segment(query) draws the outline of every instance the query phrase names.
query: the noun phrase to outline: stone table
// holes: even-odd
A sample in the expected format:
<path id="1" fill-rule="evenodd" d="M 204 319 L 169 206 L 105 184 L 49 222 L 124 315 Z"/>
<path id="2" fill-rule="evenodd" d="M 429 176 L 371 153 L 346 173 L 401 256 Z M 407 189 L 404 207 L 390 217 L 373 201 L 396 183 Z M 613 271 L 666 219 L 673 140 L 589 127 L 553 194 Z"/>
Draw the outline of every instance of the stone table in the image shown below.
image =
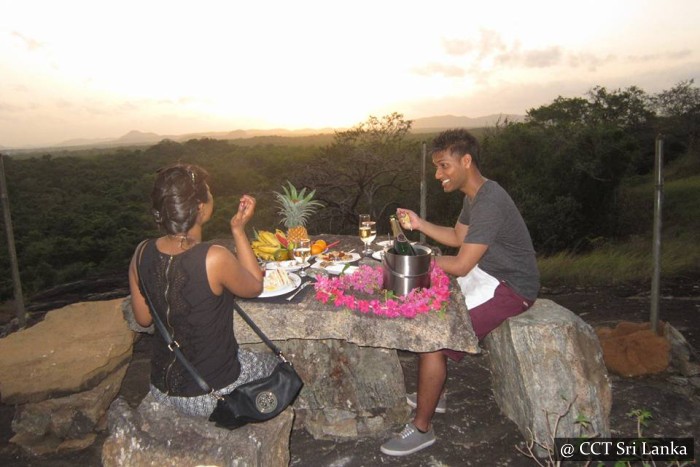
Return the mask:
<path id="1" fill-rule="evenodd" d="M 452 280 L 450 301 L 446 313 L 431 313 L 420 315 L 413 319 L 380 317 L 360 314 L 319 302 L 314 297 L 314 290 L 310 288 L 303 292 L 303 299 L 295 303 L 273 303 L 263 300 L 239 300 L 240 305 L 271 340 L 275 341 L 295 367 L 306 383 L 295 405 L 297 427 L 303 426 L 316 438 L 344 438 L 386 435 L 407 421 L 410 411 L 405 402 L 405 385 L 397 351 L 426 352 L 447 348 L 474 354 L 481 352 L 462 295 L 456 281 Z M 262 341 L 237 315 L 234 324 L 237 339 L 242 344 L 254 344 Z M 359 251 L 362 245 L 358 237 L 344 236 L 318 236 L 328 241 L 342 240 L 337 248 L 347 250 L 354 248 Z M 377 261 L 365 257 L 360 263 L 379 265 Z"/>

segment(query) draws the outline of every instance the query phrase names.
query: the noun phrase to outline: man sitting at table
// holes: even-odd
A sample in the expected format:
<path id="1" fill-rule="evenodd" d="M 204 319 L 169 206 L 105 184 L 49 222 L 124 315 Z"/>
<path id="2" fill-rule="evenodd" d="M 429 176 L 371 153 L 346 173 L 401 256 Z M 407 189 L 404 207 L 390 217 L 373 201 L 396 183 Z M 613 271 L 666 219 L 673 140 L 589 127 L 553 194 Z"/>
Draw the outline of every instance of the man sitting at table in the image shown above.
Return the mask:
<path id="1" fill-rule="evenodd" d="M 482 339 L 506 319 L 524 312 L 533 304 L 539 289 L 539 277 L 533 245 L 522 216 L 507 192 L 497 183 L 484 177 L 479 170 L 479 145 L 477 139 L 465 129 L 446 130 L 434 139 L 431 151 L 432 161 L 436 168 L 435 178 L 440 182 L 445 192 L 461 191 L 464 195 L 463 208 L 454 227 L 438 226 L 421 218 L 411 210 L 399 208 L 397 214 L 405 228 L 420 231 L 440 243 L 460 249 L 455 256 L 438 256 L 435 261 L 447 273 L 455 275 L 464 295 L 474 330 L 478 338 Z M 406 395 L 408 404 L 416 409 L 414 418 L 397 437 L 380 446 L 383 453 L 396 456 L 411 454 L 432 445 L 436 440 L 431 421 L 435 412 L 442 413 L 446 411 L 444 388 L 447 371 L 447 357 L 459 362 L 465 354 L 447 349 L 419 355 L 417 394 Z"/>

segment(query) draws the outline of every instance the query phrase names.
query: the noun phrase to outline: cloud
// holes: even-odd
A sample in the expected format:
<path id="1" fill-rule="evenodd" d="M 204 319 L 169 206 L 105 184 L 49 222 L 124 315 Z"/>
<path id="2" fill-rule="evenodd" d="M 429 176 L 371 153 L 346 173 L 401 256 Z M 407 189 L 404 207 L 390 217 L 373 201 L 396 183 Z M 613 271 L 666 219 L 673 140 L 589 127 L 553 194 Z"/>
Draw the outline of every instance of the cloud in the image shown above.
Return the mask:
<path id="1" fill-rule="evenodd" d="M 55 103 L 56 107 L 60 109 L 71 109 L 75 107 L 73 103 L 73 102 L 70 101 L 65 99 L 59 99 L 55 101 Z"/>
<path id="2" fill-rule="evenodd" d="M 523 56 L 523 65 L 528 68 L 546 68 L 558 65 L 560 64 L 563 56 L 561 49 L 558 47 L 554 46 L 546 49 L 527 51 Z"/>
<path id="3" fill-rule="evenodd" d="M 503 70 L 512 71 L 519 69 L 525 70 L 550 69 L 557 67 L 581 68 L 594 73 L 601 67 L 621 60 L 616 55 L 610 54 L 604 55 L 568 50 L 558 45 L 539 48 L 524 48 L 518 39 L 508 44 L 499 32 L 482 28 L 475 40 L 442 38 L 442 47 L 447 57 L 445 61 L 435 62 L 414 68 L 413 72 L 422 76 L 439 75 L 450 78 L 461 78 L 468 74 L 475 76 L 478 81 L 485 83 L 493 74 Z M 668 58 L 683 59 L 691 55 L 691 51 L 683 50 L 663 55 L 628 56 L 626 61 L 650 61 Z M 463 61 L 469 59 L 469 66 L 457 66 L 451 63 L 454 56 Z"/>
<path id="4" fill-rule="evenodd" d="M 118 107 L 119 111 L 124 112 L 136 112 L 140 111 L 140 106 L 130 101 L 123 101 Z"/>
<path id="5" fill-rule="evenodd" d="M 500 69 L 520 67 L 526 69 L 535 69 L 555 67 L 561 65 L 565 60 L 565 53 L 560 46 L 554 46 L 538 49 L 524 49 L 517 39 L 508 45 L 500 33 L 492 30 L 481 29 L 477 40 L 448 39 L 442 38 L 442 48 L 449 57 L 458 57 L 462 60 L 470 60 L 469 71 L 483 80 L 486 73 L 492 73 Z M 466 75 L 465 68 L 435 62 L 422 67 L 415 68 L 414 72 L 423 76 L 440 75 L 459 78 Z"/>
<path id="6" fill-rule="evenodd" d="M 662 53 L 653 54 L 637 55 L 630 55 L 626 56 L 626 60 L 633 63 L 641 63 L 662 60 L 680 60 L 688 58 L 692 56 L 693 52 L 689 49 L 678 50 L 678 51 Z"/>
<path id="7" fill-rule="evenodd" d="M 20 40 L 21 43 L 25 46 L 27 50 L 31 51 L 35 51 L 44 47 L 44 43 L 41 42 L 32 38 L 28 37 L 21 33 L 16 31 L 12 31 L 11 34 L 14 37 Z"/>
<path id="8" fill-rule="evenodd" d="M 445 51 L 448 55 L 459 56 L 466 55 L 470 53 L 477 48 L 475 46 L 471 41 L 461 40 L 449 40 L 442 38 L 442 44 Z"/>
<path id="9" fill-rule="evenodd" d="M 448 55 L 453 56 L 462 56 L 469 55 L 475 52 L 477 56 L 480 60 L 504 51 L 508 49 L 500 34 L 496 31 L 485 29 L 479 30 L 479 37 L 476 41 L 453 39 L 442 39 L 443 48 Z"/>
<path id="10" fill-rule="evenodd" d="M 418 75 L 423 76 L 430 76 L 441 75 L 446 77 L 457 78 L 463 77 L 466 73 L 464 69 L 458 66 L 438 63 L 431 63 L 424 66 L 414 68 L 413 72 Z"/>
<path id="11" fill-rule="evenodd" d="M 494 57 L 494 64 L 501 66 L 519 66 L 525 68 L 547 68 L 560 65 L 562 63 L 564 55 L 560 47 L 554 46 L 544 49 L 521 50 L 519 45 L 509 50 Z"/>
<path id="12" fill-rule="evenodd" d="M 566 58 L 567 64 L 573 68 L 585 68 L 589 71 L 594 72 L 601 66 L 611 63 L 617 60 L 616 56 L 612 54 L 602 57 L 596 56 L 595 54 L 585 53 L 569 53 Z"/>
<path id="13" fill-rule="evenodd" d="M 15 105 L 4 102 L 0 102 L 0 113 L 14 113 L 21 112 L 25 110 L 25 107 Z"/>

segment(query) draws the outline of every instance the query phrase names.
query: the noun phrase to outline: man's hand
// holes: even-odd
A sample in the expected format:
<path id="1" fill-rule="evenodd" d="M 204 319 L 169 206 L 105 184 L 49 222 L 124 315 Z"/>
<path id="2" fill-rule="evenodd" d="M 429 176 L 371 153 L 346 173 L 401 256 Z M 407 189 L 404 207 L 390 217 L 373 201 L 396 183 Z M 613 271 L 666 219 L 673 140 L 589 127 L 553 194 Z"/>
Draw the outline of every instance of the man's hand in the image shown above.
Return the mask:
<path id="1" fill-rule="evenodd" d="M 413 211 L 408 209 L 402 208 L 397 208 L 397 217 L 401 225 L 404 229 L 413 230 L 421 230 L 421 226 L 422 222 L 421 218 Z"/>

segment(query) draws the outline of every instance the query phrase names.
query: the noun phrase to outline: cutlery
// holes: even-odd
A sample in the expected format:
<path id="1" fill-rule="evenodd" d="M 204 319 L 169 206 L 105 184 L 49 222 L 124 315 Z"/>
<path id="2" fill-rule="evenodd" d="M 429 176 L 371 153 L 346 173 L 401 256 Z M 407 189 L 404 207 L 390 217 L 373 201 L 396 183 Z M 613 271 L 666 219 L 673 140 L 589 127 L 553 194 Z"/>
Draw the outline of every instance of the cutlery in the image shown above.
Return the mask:
<path id="1" fill-rule="evenodd" d="M 297 291 L 293 293 L 293 294 L 286 298 L 287 301 L 290 301 L 295 297 L 307 286 L 313 283 L 311 282 L 313 281 L 308 281 L 301 284 L 301 285 L 297 290 Z"/>

